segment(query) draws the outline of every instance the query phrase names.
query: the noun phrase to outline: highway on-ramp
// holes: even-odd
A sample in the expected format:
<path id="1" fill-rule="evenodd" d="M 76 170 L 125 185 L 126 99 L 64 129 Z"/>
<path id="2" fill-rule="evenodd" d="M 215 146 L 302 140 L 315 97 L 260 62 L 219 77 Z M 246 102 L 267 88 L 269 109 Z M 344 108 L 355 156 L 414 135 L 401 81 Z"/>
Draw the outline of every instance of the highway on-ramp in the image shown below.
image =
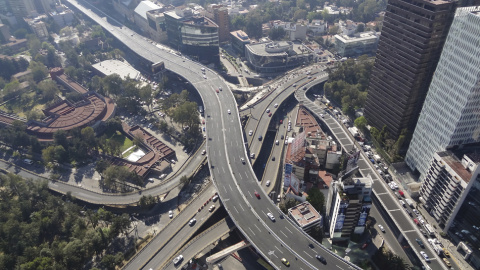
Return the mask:
<path id="1" fill-rule="evenodd" d="M 146 39 L 135 37 L 138 35 L 117 22 L 115 26 L 106 21 L 107 15 L 98 10 L 91 12 L 92 6 L 84 7 L 74 0 L 66 0 L 72 5 L 99 24 L 121 42 L 142 57 L 149 60 L 153 63 L 163 61 L 166 68 L 188 80 L 197 90 L 201 96 L 205 107 L 207 135 L 207 152 L 211 175 L 225 207 L 237 226 L 252 245 L 273 265 L 278 269 L 286 269 L 279 259 L 285 258 L 289 261 L 293 269 L 350 269 L 356 267 L 327 250 L 310 238 L 287 218 L 282 215 L 278 209 L 266 196 L 262 191 L 259 195 L 264 199 L 257 199 L 253 193 L 259 187 L 254 173 L 249 163 L 243 163 L 241 159 L 247 160 L 244 136 L 240 123 L 236 102 L 233 95 L 226 84 L 220 76 L 207 68 L 202 75 L 202 65 L 158 48 Z M 314 256 L 319 253 L 326 258 L 327 264 L 323 266 Z M 272 222 L 265 214 L 270 211 L 276 218 L 276 222 Z M 217 94 L 215 90 L 221 86 L 224 90 Z M 98 16 L 95 12 L 99 13 L 102 17 Z M 107 19 L 115 22 L 113 18 Z"/>

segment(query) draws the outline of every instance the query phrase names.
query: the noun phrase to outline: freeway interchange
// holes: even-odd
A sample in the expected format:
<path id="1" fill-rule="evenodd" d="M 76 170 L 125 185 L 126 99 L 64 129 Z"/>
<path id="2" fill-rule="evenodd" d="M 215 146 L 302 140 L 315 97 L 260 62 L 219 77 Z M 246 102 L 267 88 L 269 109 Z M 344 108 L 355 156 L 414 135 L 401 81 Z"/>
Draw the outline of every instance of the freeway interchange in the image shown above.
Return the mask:
<path id="1" fill-rule="evenodd" d="M 259 253 L 277 269 L 286 269 L 279 259 L 285 258 L 289 261 L 293 269 L 360 269 L 327 250 L 303 232 L 272 203 L 259 185 L 255 175 L 249 162 L 241 162 L 249 159 L 246 149 L 246 137 L 241 126 L 236 102 L 232 92 L 227 90 L 228 86 L 218 74 L 208 68 L 202 71 L 202 65 L 157 47 L 119 23 L 111 24 L 105 18 L 115 23 L 115 20 L 98 10 L 92 11 L 93 6 L 86 8 L 74 0 L 66 0 L 73 6 L 96 22 L 139 56 L 153 63 L 164 62 L 166 69 L 181 76 L 191 83 L 198 91 L 204 103 L 206 120 L 206 131 L 207 135 L 206 146 L 209 167 L 212 178 L 225 208 L 238 228 Z M 140 194 L 119 197 L 130 203 L 141 196 Z M 323 265 L 314 257 L 318 254 L 326 258 L 327 264 Z M 285 91 L 275 98 L 284 100 L 290 91 Z M 276 219 L 274 223 L 267 217 L 267 213 L 272 213 Z M 366 170 L 371 168 L 366 164 L 358 164 Z M 260 191 L 260 199 L 254 195 L 254 191 Z M 216 93 L 219 87 L 225 90 Z M 317 82 L 306 82 L 309 86 Z M 99 200 L 98 196 L 89 200 Z M 260 146 L 253 145 L 254 150 Z M 258 125 L 266 129 L 266 125 Z"/>
<path id="2" fill-rule="evenodd" d="M 267 260 L 278 269 L 287 268 L 281 263 L 280 258 L 286 258 L 295 269 L 314 269 L 318 268 L 329 269 L 353 269 L 357 267 L 332 253 L 309 237 L 280 212 L 278 208 L 268 199 L 265 193 L 261 193 L 261 200 L 254 196 L 255 190 L 260 189 L 253 171 L 249 163 L 243 163 L 240 159 L 248 160 L 245 145 L 244 135 L 240 122 L 236 102 L 231 91 L 227 91 L 228 86 L 219 75 L 209 69 L 205 69 L 205 77 L 202 71 L 202 65 L 158 48 L 143 38 L 138 38 L 134 32 L 124 27 L 119 23 L 115 26 L 109 23 L 103 18 L 98 16 L 96 12 L 113 21 L 115 20 L 98 10 L 94 12 L 73 0 L 68 0 L 69 3 L 99 24 L 121 42 L 141 57 L 155 63 L 163 61 L 167 69 L 187 79 L 198 91 L 205 105 L 207 141 L 206 146 L 211 175 L 213 179 L 224 206 L 237 226 L 248 240 L 263 256 Z M 323 265 L 313 256 L 320 254 L 327 259 L 327 265 Z M 273 223 L 265 214 L 270 212 L 278 219 Z M 218 94 L 214 91 L 220 87 L 226 89 Z"/>

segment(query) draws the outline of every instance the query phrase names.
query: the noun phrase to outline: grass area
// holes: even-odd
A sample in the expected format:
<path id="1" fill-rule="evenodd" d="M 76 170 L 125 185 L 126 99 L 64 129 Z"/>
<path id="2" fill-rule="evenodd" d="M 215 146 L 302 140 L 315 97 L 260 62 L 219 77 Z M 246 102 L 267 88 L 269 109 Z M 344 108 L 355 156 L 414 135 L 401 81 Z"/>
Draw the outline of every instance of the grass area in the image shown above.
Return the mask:
<path id="1" fill-rule="evenodd" d="M 108 129 L 110 130 L 106 130 L 105 134 L 106 134 L 108 138 L 107 140 L 114 140 L 121 144 L 120 151 L 122 152 L 133 146 L 133 141 L 131 140 L 120 132 L 121 131 L 116 130 L 112 130 Z"/>
<path id="2" fill-rule="evenodd" d="M 45 106 L 46 102 L 44 100 L 37 97 L 35 92 L 31 91 L 33 92 L 28 92 L 24 94 L 20 97 L 16 98 L 5 103 L 4 105 L 0 106 L 0 110 L 13 113 L 21 117 L 26 118 L 26 113 L 35 109 L 41 111 Z"/>

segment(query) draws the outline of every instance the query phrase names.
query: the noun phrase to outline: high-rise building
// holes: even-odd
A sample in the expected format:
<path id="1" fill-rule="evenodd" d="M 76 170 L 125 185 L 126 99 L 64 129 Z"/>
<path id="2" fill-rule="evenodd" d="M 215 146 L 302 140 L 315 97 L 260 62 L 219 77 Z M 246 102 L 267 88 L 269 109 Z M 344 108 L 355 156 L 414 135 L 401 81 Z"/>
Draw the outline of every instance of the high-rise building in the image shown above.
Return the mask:
<path id="1" fill-rule="evenodd" d="M 218 6 L 213 8 L 214 18 L 215 23 L 218 25 L 218 30 L 219 40 L 220 42 L 224 42 L 229 40 L 229 19 L 228 10 L 227 8 L 222 6 Z"/>
<path id="2" fill-rule="evenodd" d="M 422 110 L 406 156 L 406 162 L 412 170 L 417 170 L 421 175 L 421 180 L 426 172 L 435 152 L 446 150 L 449 146 L 463 145 L 480 141 L 480 41 L 480 6 L 474 7 L 458 8 L 444 47 L 441 57 L 434 75 Z"/>
<path id="3" fill-rule="evenodd" d="M 371 125 L 381 130 L 385 125 L 390 136 L 395 139 L 401 134 L 402 130 L 407 129 L 409 135 L 413 132 L 433 74 L 435 69 L 457 5 L 455 1 L 429 0 L 389 0 L 388 2 L 374 67 L 372 72 L 365 109 L 365 116 Z"/>
<path id="4" fill-rule="evenodd" d="M 180 51 L 196 58 L 200 61 L 203 61 L 213 63 L 219 63 L 219 44 L 218 25 L 206 17 L 199 15 L 193 13 L 192 9 L 177 7 L 174 11 L 164 12 L 167 35 L 169 44 L 174 48 Z"/>
<path id="5" fill-rule="evenodd" d="M 326 206 L 327 210 L 327 217 L 329 226 L 330 236 L 333 242 L 346 240 L 350 238 L 352 234 L 361 234 L 364 232 L 367 218 L 369 214 L 372 204 L 371 195 L 373 183 L 371 175 L 367 175 L 365 178 L 353 177 L 354 173 L 349 176 L 342 178 L 340 182 L 335 182 L 329 190 Z"/>
<path id="6" fill-rule="evenodd" d="M 474 152 L 464 154 L 461 160 L 450 151 L 434 152 L 434 157 L 426 174 L 425 180 L 422 185 L 420 193 L 420 199 L 425 207 L 436 220 L 444 232 L 448 231 L 471 189 L 475 186 L 479 186 L 478 178 L 480 173 L 480 156 Z"/>
<path id="7" fill-rule="evenodd" d="M 35 16 L 37 15 L 36 9 L 34 4 L 33 4 L 32 0 L 9 0 L 10 7 L 17 20 L 20 20 L 24 18 L 24 17 Z"/>

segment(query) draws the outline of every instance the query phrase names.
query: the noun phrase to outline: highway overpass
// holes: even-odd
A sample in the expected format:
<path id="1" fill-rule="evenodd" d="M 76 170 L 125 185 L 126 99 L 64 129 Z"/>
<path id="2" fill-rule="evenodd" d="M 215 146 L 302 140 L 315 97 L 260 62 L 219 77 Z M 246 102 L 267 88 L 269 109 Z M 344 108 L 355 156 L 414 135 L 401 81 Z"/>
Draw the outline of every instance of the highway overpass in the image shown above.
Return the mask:
<path id="1" fill-rule="evenodd" d="M 197 89 L 203 101 L 206 115 L 207 151 L 211 175 L 217 188 L 223 204 L 238 228 L 263 257 L 278 269 L 287 268 L 280 262 L 280 258 L 286 258 L 294 269 L 352 269 L 357 267 L 334 254 L 319 244 L 302 231 L 269 200 L 262 191 L 261 195 L 262 199 L 257 199 L 254 195 L 254 191 L 259 187 L 254 173 L 249 163 L 243 163 L 241 159 L 248 160 L 236 102 L 233 95 L 224 81 L 218 74 L 207 68 L 202 75 L 203 66 L 196 62 L 188 60 L 168 51 L 160 49 L 150 42 L 117 22 L 112 18 L 98 10 L 87 2 L 82 1 L 82 6 L 76 0 L 67 0 L 66 2 L 89 17 L 100 25 L 122 43 L 143 58 L 148 59 L 153 63 L 163 61 L 167 69 L 181 76 L 187 80 Z M 314 258 L 315 254 L 320 254 L 327 259 L 327 264 L 323 265 Z M 266 215 L 269 211 L 278 219 L 273 223 Z M 219 93 L 215 91 L 219 86 L 226 90 Z M 108 23 L 107 18 L 116 24 Z"/>

